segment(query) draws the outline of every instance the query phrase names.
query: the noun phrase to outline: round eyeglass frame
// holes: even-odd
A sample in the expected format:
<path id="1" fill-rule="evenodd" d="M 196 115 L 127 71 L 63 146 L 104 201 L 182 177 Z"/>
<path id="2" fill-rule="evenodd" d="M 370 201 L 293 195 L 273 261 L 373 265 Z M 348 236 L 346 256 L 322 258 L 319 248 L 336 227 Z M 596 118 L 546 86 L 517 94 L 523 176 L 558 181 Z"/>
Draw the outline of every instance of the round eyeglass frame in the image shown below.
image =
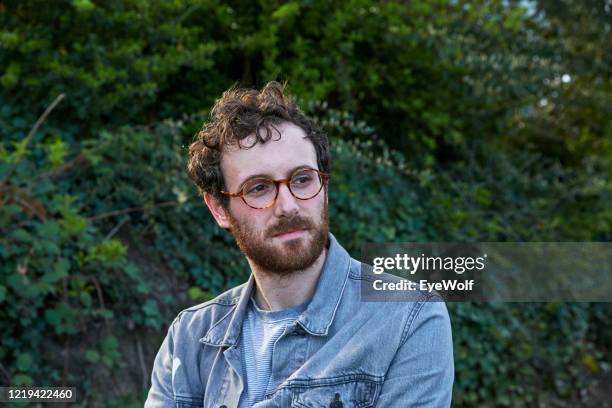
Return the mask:
<path id="1" fill-rule="evenodd" d="M 245 196 L 244 185 L 252 179 L 249 179 L 242 183 L 239 191 L 233 192 L 221 191 L 221 194 L 231 197 L 240 197 L 245 204 L 251 208 L 256 209 L 264 209 L 273 206 L 277 200 L 280 188 L 280 184 L 285 184 L 292 196 L 299 200 L 305 201 L 313 198 L 317 196 L 329 180 L 329 174 L 325 173 L 313 168 L 301 168 L 294 171 L 289 178 L 275 180 L 267 178 L 274 183 L 276 189 L 276 193 L 273 200 L 267 205 L 263 207 L 255 207 L 246 202 Z M 294 175 L 299 172 L 305 170 L 310 170 L 314 171 L 318 174 L 321 184 L 320 189 L 309 198 L 301 198 L 296 196 L 291 189 L 290 182 Z"/>

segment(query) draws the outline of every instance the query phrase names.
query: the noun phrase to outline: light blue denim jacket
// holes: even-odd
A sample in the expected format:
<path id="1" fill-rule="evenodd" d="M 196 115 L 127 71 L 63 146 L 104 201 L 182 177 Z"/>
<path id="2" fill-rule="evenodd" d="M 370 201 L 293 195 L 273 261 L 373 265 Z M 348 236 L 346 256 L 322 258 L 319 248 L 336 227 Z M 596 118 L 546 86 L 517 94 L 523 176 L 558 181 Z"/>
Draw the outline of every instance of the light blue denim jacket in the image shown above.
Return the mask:
<path id="1" fill-rule="evenodd" d="M 324 408 L 379 407 L 450 407 L 454 375 L 453 352 L 450 322 L 445 304 L 430 293 L 418 292 L 412 302 L 360 302 L 361 281 L 379 279 L 385 275 L 374 275 L 348 254 L 330 233 L 329 249 L 315 294 L 307 308 L 276 342 L 272 359 L 272 375 L 264 400 L 253 406 L 257 408 L 285 407 Z M 154 362 L 151 387 L 145 404 L 146 408 L 169 407 L 198 407 L 237 408 L 244 382 L 239 343 L 242 323 L 254 284 L 252 275 L 247 282 L 220 295 L 215 299 L 180 312 L 171 325 Z"/>

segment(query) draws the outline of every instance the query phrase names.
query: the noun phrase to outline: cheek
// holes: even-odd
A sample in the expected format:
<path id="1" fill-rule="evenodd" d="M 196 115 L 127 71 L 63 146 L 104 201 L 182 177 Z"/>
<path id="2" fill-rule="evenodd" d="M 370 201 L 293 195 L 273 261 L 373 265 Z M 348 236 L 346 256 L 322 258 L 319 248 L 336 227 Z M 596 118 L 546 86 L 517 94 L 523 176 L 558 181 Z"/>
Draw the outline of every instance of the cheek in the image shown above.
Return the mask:
<path id="1" fill-rule="evenodd" d="M 250 220 L 254 220 L 258 217 L 257 210 L 253 209 L 248 206 L 241 200 L 234 200 L 230 205 L 230 209 L 231 213 L 234 218 L 242 223 Z"/>
<path id="2" fill-rule="evenodd" d="M 268 227 L 270 223 L 268 211 L 266 209 L 260 210 L 253 209 L 245 205 L 244 203 L 240 203 L 240 205 L 236 205 L 232 212 L 235 219 L 243 225 L 247 225 L 248 229 L 254 232 L 260 232 Z"/>
<path id="3" fill-rule="evenodd" d="M 318 218 L 322 217 L 322 213 L 325 207 L 325 197 L 322 193 L 319 198 L 319 195 L 315 199 L 305 202 L 307 205 L 304 207 L 310 217 Z"/>

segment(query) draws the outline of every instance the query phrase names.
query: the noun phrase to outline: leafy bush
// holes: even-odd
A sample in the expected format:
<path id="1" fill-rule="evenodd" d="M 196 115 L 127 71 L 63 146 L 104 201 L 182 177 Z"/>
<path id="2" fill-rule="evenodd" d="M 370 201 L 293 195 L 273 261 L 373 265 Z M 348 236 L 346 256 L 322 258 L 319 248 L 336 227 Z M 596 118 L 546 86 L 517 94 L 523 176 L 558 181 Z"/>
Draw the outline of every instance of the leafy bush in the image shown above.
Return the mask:
<path id="1" fill-rule="evenodd" d="M 247 279 L 249 269 L 229 235 L 216 226 L 185 173 L 185 123 L 167 121 L 153 127 L 125 127 L 115 132 L 102 132 L 94 139 L 83 141 L 80 151 L 70 151 L 62 140 L 46 135 L 1 148 L 2 202 L 0 217 L 3 227 L 1 243 L 0 302 L 11 307 L 1 308 L 3 381 L 18 384 L 82 384 L 94 402 L 104 394 L 100 372 L 133 372 L 140 362 L 130 360 L 128 339 L 138 339 L 145 364 L 150 364 L 167 323 L 183 307 L 204 300 Z M 524 240 L 558 236 L 582 238 L 580 230 L 572 236 L 562 223 L 550 223 L 567 208 L 563 205 L 552 206 L 560 189 L 585 185 L 558 168 L 545 171 L 537 161 L 511 162 L 501 153 L 482 166 L 480 174 L 470 174 L 461 166 L 442 175 L 412 169 L 401 156 L 381 144 L 364 141 L 346 142 L 334 136 L 330 205 L 332 232 L 357 257 L 364 241 Z M 577 401 L 595 374 L 602 372 L 609 352 L 602 346 L 610 330 L 596 331 L 592 322 L 609 320 L 610 308 L 586 304 L 457 304 L 449 304 L 453 324 L 457 372 L 455 400 L 462 407 L 486 402 L 505 407 L 544 401 Z M 589 186 L 592 204 L 603 198 L 602 184 Z M 588 213 L 574 215 L 597 226 L 600 213 Z M 498 189 L 495 177 L 498 172 L 507 178 Z M 534 214 L 541 218 L 541 227 L 533 229 Z M 155 334 L 150 342 L 140 340 L 143 333 Z M 517 163 L 533 167 L 510 172 Z M 367 134 L 367 125 L 356 126 L 357 133 Z M 474 183 L 473 177 L 481 177 L 481 184 Z M 136 384 L 124 392 L 136 392 Z M 542 380 L 542 371 L 551 374 Z"/>
<path id="2" fill-rule="evenodd" d="M 63 92 L 70 96 L 49 124 L 68 141 L 93 137 L 100 129 L 131 124 L 151 124 L 208 108 L 219 94 L 233 84 L 259 85 L 270 79 L 288 80 L 292 89 L 305 104 L 324 99 L 332 108 L 351 112 L 375 128 L 380 138 L 419 167 L 435 168 L 438 163 L 460 159 L 453 150 L 466 141 L 477 140 L 484 143 L 504 137 L 508 143 L 579 165 L 580 158 L 591 155 L 610 158 L 610 145 L 601 136 L 610 132 L 609 44 L 607 40 L 609 8 L 599 1 L 577 2 L 559 7 L 549 1 L 541 0 L 528 7 L 522 2 L 389 1 L 378 4 L 367 0 L 288 2 L 235 2 L 221 4 L 214 0 L 178 0 L 173 2 L 65 0 L 48 7 L 46 1 L 2 2 L 0 15 L 0 121 L 15 136 L 23 136 L 40 111 L 54 95 Z"/>
<path id="3" fill-rule="evenodd" d="M 334 160 L 330 195 L 331 229 L 355 257 L 364 241 L 611 241 L 612 210 L 610 196 L 610 75 L 609 6 L 600 1 L 472 2 L 438 1 L 258 2 L 199 0 L 165 2 L 66 0 L 49 5 L 47 1 L 0 1 L 0 324 L 0 381 L 4 384 L 82 384 L 85 400 L 101 407 L 137 405 L 147 387 L 150 365 L 168 324 L 181 308 L 204 300 L 247 279 L 248 268 L 229 235 L 217 228 L 184 171 L 185 148 L 215 98 L 232 84 L 259 85 L 270 79 L 286 80 L 309 114 L 316 116 L 332 135 Z M 457 373 L 454 403 L 458 406 L 594 405 L 595 376 L 608 375 L 611 311 L 608 304 L 460 304 L 449 304 L 453 324 Z M 58 92 L 68 96 L 29 138 L 28 133 L 39 113 Z"/>

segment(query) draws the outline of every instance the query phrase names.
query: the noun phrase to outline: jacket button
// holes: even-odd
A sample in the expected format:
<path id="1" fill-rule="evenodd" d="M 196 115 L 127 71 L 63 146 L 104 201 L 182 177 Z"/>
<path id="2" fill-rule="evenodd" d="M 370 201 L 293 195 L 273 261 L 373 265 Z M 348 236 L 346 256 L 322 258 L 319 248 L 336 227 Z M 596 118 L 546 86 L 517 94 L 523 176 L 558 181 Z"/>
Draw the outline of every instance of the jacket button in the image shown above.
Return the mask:
<path id="1" fill-rule="evenodd" d="M 343 408 L 343 404 L 340 399 L 340 394 L 338 393 L 336 393 L 334 397 L 334 400 L 330 403 L 329 408 Z"/>

